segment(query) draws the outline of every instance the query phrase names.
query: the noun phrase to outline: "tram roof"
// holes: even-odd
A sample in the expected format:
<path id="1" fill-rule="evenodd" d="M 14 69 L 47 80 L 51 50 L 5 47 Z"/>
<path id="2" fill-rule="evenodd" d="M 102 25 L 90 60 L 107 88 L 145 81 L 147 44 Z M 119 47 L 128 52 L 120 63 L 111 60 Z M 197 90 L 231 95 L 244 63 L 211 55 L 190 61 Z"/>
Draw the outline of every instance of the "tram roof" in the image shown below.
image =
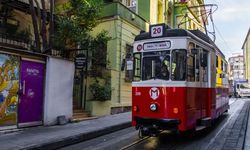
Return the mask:
<path id="1" fill-rule="evenodd" d="M 154 38 L 171 37 L 180 37 L 187 36 L 191 37 L 195 39 L 197 39 L 197 38 L 202 40 L 207 43 L 213 45 L 217 51 L 221 54 L 224 59 L 225 57 L 224 55 L 215 44 L 210 38 L 210 37 L 205 34 L 199 30 L 193 30 L 177 29 L 166 29 L 166 32 L 164 32 L 164 35 L 160 37 L 156 37 Z M 145 40 L 148 39 L 153 38 L 151 37 L 149 32 L 143 32 L 141 33 L 135 37 L 135 41 Z"/>

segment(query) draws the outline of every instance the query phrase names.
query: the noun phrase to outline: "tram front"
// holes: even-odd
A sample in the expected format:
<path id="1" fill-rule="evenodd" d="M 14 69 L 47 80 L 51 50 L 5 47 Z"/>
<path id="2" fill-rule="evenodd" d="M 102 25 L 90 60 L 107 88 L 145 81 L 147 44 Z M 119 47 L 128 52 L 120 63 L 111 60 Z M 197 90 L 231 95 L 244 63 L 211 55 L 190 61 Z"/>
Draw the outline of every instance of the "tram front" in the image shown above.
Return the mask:
<path id="1" fill-rule="evenodd" d="M 186 43 L 185 38 L 181 39 L 177 39 L 162 35 L 161 38 L 155 38 L 150 35 L 150 33 L 143 33 L 138 36 L 134 44 L 134 79 L 132 85 L 132 123 L 140 132 L 142 136 L 149 135 L 156 135 L 161 130 L 185 130 L 185 124 L 181 123 L 185 121 L 184 108 L 186 96 L 186 68 L 187 52 L 185 48 Z"/>

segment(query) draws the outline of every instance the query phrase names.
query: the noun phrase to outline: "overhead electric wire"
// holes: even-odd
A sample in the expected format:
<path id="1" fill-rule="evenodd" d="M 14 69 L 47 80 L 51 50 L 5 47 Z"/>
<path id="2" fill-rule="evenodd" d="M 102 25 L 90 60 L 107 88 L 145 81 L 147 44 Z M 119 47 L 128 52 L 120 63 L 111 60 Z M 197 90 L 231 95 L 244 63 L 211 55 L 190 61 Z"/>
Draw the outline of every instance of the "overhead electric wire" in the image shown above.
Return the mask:
<path id="1" fill-rule="evenodd" d="M 218 28 L 217 28 L 215 24 L 214 25 L 214 26 L 219 35 L 224 43 L 227 49 L 232 53 L 233 53 L 233 52 L 230 47 L 226 41 L 223 37 L 221 33 Z M 222 50 L 226 53 L 227 53 L 227 51 L 225 52 L 225 50 Z"/>
<path id="2" fill-rule="evenodd" d="M 208 31 L 206 32 L 213 36 L 213 41 L 215 42 L 217 38 L 216 37 L 216 33 L 217 31 L 219 35 L 223 42 L 225 46 L 228 50 L 227 51 L 223 50 L 223 52 L 230 55 L 230 51 L 232 54 L 233 52 L 226 41 L 223 37 L 221 33 L 217 27 L 216 26 L 214 22 L 212 14 L 216 11 L 218 10 L 218 5 L 216 4 L 204 4 L 206 5 L 201 5 L 189 7 L 189 8 L 193 9 L 191 8 L 201 7 L 205 7 L 205 9 L 202 14 L 202 11 L 201 14 L 197 16 L 193 18 L 189 18 L 189 20 L 184 19 L 188 17 L 188 12 L 186 13 L 185 14 L 181 20 L 180 21 L 178 25 L 177 25 L 179 29 L 180 25 L 181 25 L 189 21 L 190 20 L 191 20 L 200 26 L 201 28 L 206 29 L 206 28 L 199 24 L 199 22 L 195 20 L 197 19 L 195 18 L 200 17 L 207 14 L 206 20 L 202 20 L 205 22 L 209 21 L 208 20 L 209 17 L 211 22 L 212 28 L 213 31 Z M 206 8 L 206 7 L 211 7 L 207 9 Z M 214 11 L 213 8 L 213 7 L 215 7 Z M 221 49 L 220 47 L 219 49 Z M 204 25 L 205 27 L 205 24 Z"/>

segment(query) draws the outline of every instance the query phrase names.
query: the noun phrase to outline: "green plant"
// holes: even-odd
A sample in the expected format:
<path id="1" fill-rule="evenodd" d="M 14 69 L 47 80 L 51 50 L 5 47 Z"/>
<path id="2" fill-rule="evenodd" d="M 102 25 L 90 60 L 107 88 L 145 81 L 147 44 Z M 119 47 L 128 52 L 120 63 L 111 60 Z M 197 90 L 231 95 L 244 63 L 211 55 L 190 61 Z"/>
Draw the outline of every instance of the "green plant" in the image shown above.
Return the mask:
<path id="1" fill-rule="evenodd" d="M 56 25 L 56 32 L 54 38 L 54 44 L 57 48 L 57 44 L 61 45 L 62 49 L 66 49 L 73 46 L 73 47 L 78 45 L 79 44 L 84 45 L 88 47 L 88 46 L 92 44 L 88 44 L 92 42 L 93 38 L 90 33 L 93 29 L 97 25 L 100 14 L 102 7 L 102 0 L 71 0 L 63 6 L 57 9 L 58 15 L 57 14 Z"/>
<path id="2" fill-rule="evenodd" d="M 97 79 L 94 83 L 89 86 L 90 92 L 91 92 L 93 96 L 93 100 L 102 101 L 111 100 L 111 91 L 110 84 L 107 84 L 101 85 Z"/>
<path id="3" fill-rule="evenodd" d="M 91 53 L 92 51 L 92 63 L 93 65 L 92 69 L 94 69 L 93 67 L 98 67 L 98 66 L 106 68 L 107 62 L 107 42 L 112 38 L 108 36 L 108 32 L 104 30 L 102 31 L 93 39 L 91 45 L 92 43 Z"/>

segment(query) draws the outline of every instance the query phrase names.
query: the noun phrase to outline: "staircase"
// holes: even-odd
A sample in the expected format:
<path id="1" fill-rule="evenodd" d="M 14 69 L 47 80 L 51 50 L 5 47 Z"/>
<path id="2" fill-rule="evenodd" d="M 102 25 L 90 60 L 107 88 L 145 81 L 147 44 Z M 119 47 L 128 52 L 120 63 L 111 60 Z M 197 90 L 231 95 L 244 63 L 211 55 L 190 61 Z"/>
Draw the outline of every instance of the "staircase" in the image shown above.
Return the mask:
<path id="1" fill-rule="evenodd" d="M 98 117 L 92 117 L 89 112 L 85 111 L 84 110 L 77 107 L 77 105 L 73 104 L 73 116 L 71 120 L 71 122 L 78 122 L 86 120 L 95 119 Z"/>

